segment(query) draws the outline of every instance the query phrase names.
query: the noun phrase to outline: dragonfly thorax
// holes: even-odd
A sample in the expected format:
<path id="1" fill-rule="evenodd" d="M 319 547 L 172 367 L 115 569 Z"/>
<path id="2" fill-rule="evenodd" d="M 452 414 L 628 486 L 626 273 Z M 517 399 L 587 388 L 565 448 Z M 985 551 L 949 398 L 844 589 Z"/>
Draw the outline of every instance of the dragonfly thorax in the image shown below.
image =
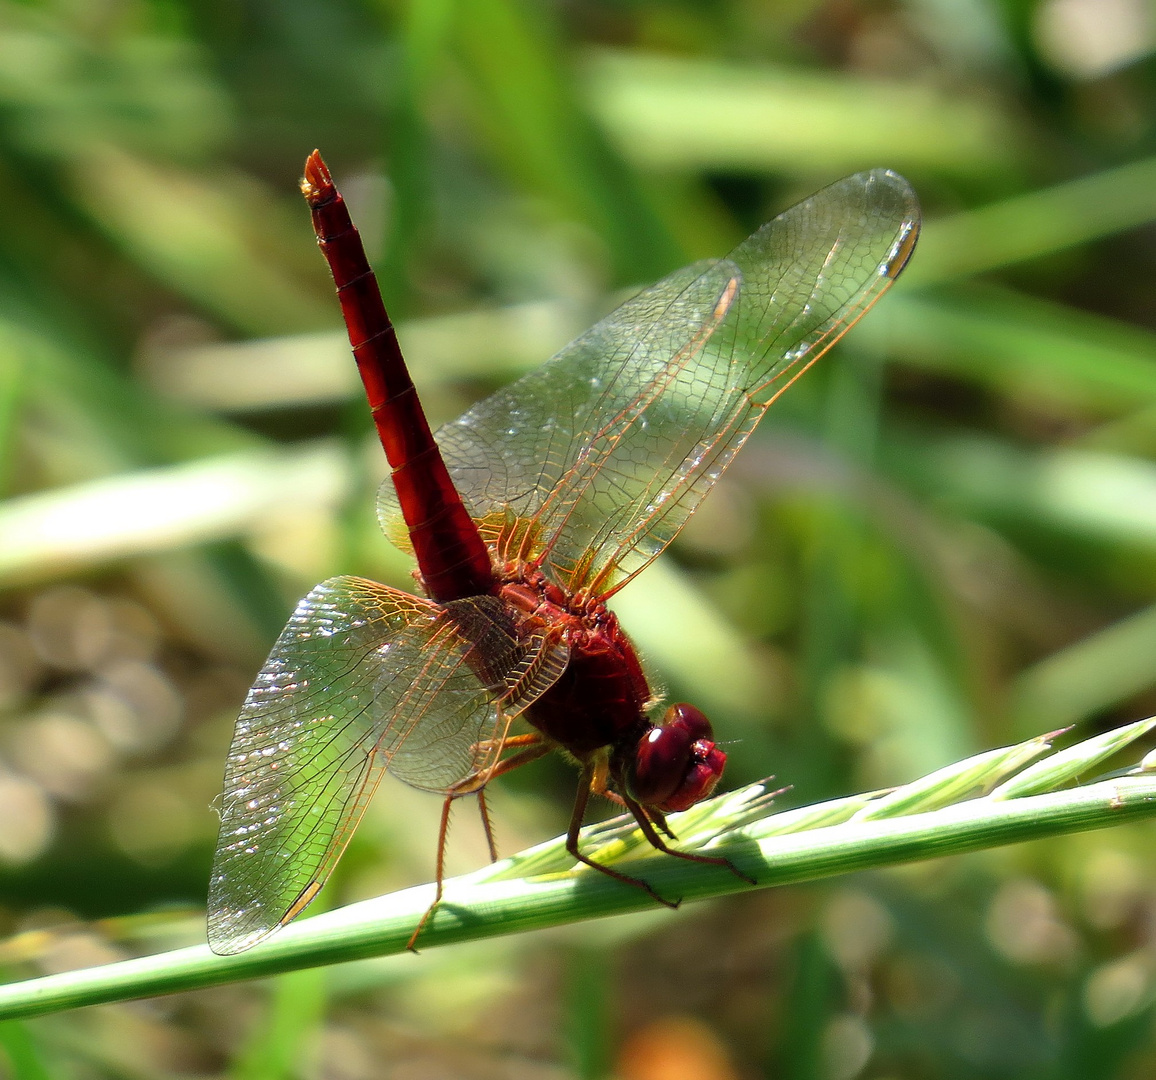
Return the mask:
<path id="1" fill-rule="evenodd" d="M 547 738 L 582 762 L 596 752 L 640 737 L 650 725 L 645 712 L 652 695 L 633 645 L 612 613 L 603 608 L 585 613 L 574 613 L 544 604 L 530 620 L 545 619 L 545 632 L 558 634 L 568 648 L 568 662 L 559 679 L 525 712 L 525 718 Z"/>
<path id="2" fill-rule="evenodd" d="M 658 725 L 647 717 L 653 698 L 632 642 L 602 601 L 584 596 L 573 598 L 537 570 L 500 587 L 499 597 L 522 614 L 525 625 L 565 642 L 570 658 L 559 680 L 526 711 L 526 719 L 546 737 L 580 761 L 609 751 L 610 777 L 620 793 L 663 812 L 683 811 L 710 794 L 721 777 L 727 756 L 714 744 L 712 727 L 702 711 L 688 704 L 671 705 Z"/>

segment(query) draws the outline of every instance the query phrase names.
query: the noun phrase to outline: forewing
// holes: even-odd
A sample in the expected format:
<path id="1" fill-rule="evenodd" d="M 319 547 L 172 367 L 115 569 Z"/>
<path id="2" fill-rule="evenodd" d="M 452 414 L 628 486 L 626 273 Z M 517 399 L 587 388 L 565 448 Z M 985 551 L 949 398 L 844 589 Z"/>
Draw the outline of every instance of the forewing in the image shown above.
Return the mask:
<path id="1" fill-rule="evenodd" d="M 473 516 L 494 522 L 506 517 L 498 543 L 542 559 L 548 574 L 571 589 L 607 590 L 616 574 L 619 585 L 668 544 L 733 457 L 777 393 L 836 341 L 893 281 L 911 253 L 918 230 L 918 205 L 908 182 L 890 171 L 878 170 L 849 177 L 807 199 L 764 226 L 716 265 L 686 268 L 638 295 L 539 369 L 479 404 L 437 434 L 450 470 Z"/>
<path id="2" fill-rule="evenodd" d="M 706 263 L 683 268 L 632 298 L 537 369 L 474 406 L 459 419 L 442 427 L 435 435 L 453 479 L 470 514 L 482 524 L 485 538 L 496 545 L 499 559 L 515 556 L 512 545 L 522 538 L 517 529 L 498 535 L 508 523 L 537 521 L 535 554 L 542 550 L 542 528 L 556 532 L 566 516 L 598 513 L 597 492 L 584 490 L 603 467 L 607 453 L 647 407 L 649 398 L 661 393 L 679 364 L 690 363 L 723 317 L 732 298 L 733 267 Z M 384 531 L 398 547 L 408 548 L 393 486 L 388 479 L 379 494 L 378 511 Z M 649 465 L 619 454 L 615 469 L 605 475 L 607 482 L 636 490 Z M 589 532 L 575 527 L 573 548 Z M 618 506 L 629 496 L 624 489 L 610 503 Z"/>
<path id="3" fill-rule="evenodd" d="M 551 649 L 541 638 L 520 635 L 497 600 L 462 601 L 446 608 L 366 580 L 345 577 L 323 582 L 302 600 L 278 640 L 241 710 L 227 760 L 220 828 L 209 893 L 209 942 L 216 953 L 240 952 L 300 912 L 321 887 L 348 842 L 386 768 L 414 786 L 443 791 L 490 762 L 499 749 L 506 718 L 546 686 L 525 686 L 524 672 Z M 504 698 L 510 710 L 497 707 Z"/>

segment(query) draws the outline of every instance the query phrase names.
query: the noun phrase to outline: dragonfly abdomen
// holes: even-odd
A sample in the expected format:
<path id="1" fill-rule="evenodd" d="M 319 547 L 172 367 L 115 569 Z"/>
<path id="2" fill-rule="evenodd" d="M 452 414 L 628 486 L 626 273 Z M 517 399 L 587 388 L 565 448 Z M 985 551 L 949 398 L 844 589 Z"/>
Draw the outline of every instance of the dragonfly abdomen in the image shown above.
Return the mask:
<path id="1" fill-rule="evenodd" d="M 491 592 L 495 586 L 490 555 L 447 470 L 419 400 L 378 287 L 347 208 L 317 151 L 307 160 L 302 189 L 309 204 L 318 241 L 333 273 L 354 356 L 364 385 L 378 435 L 392 470 L 401 508 L 413 544 L 423 582 L 431 598 L 442 603 Z"/>

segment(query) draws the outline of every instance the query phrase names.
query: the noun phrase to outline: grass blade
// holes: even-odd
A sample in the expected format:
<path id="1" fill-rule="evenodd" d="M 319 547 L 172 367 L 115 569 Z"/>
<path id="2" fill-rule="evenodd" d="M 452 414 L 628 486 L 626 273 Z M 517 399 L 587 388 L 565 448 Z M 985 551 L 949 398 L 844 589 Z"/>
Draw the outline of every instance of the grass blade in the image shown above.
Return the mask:
<path id="1" fill-rule="evenodd" d="M 753 785 L 695 807 L 695 817 L 672 815 L 672 825 L 690 847 L 709 844 L 766 888 L 1156 817 L 1156 775 L 1137 773 L 1059 791 L 1015 797 L 1015 788 L 1006 787 L 1000 796 L 969 799 L 936 809 L 882 818 L 841 820 L 857 803 L 843 799 L 799 813 L 769 814 L 766 784 Z M 412 929 L 432 898 L 433 885 L 424 885 L 301 920 L 260 946 L 237 956 L 219 957 L 200 946 L 0 987 L 0 1021 L 72 1008 L 176 992 L 318 966 L 403 952 Z M 446 882 L 445 901 L 421 939 L 425 948 L 641 910 L 652 906 L 644 893 L 585 868 L 565 868 L 543 857 L 549 844 L 482 871 Z M 629 867 L 664 895 L 691 901 L 743 891 L 751 887 L 725 870 L 649 854 Z M 936 789 L 959 791 L 958 777 L 988 775 L 1045 749 L 1046 736 L 962 763 L 917 782 L 926 806 L 936 801 Z M 1046 782 L 1069 776 L 1078 757 L 1080 772 L 1151 728 L 1152 720 L 1081 743 L 1081 752 L 1063 751 Z M 604 848 L 589 843 L 610 833 L 612 844 L 630 846 L 619 822 L 585 831 L 584 850 L 605 858 Z M 1034 790 L 1045 783 L 1043 771 L 1029 772 L 1020 790 Z M 786 833 L 783 828 L 824 822 L 838 822 Z"/>

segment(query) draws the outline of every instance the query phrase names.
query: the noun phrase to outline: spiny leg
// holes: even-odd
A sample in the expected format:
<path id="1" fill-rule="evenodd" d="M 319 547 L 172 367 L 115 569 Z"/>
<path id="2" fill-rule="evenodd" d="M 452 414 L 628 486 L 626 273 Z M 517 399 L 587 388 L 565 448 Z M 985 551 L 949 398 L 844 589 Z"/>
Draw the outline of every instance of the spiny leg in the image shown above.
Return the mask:
<path id="1" fill-rule="evenodd" d="M 492 863 L 498 861 L 498 855 L 490 817 L 485 797 L 485 788 L 479 788 L 476 794 L 481 818 Z"/>
<path id="2" fill-rule="evenodd" d="M 492 779 L 541 757 L 548 753 L 550 748 L 537 734 L 514 737 L 506 741 L 505 746 L 521 746 L 525 748 L 504 760 L 497 762 L 482 774 L 481 784 L 476 791 L 480 811 L 492 862 L 498 861 L 498 855 L 485 797 L 485 788 Z"/>
<path id="3" fill-rule="evenodd" d="M 588 762 L 583 765 L 578 790 L 567 836 L 566 849 L 570 855 L 580 862 L 626 884 L 641 888 L 657 902 L 669 908 L 678 908 L 680 901 L 672 901 L 663 897 L 646 881 L 628 875 L 596 861 L 580 852 L 578 845 L 578 839 L 595 776 L 595 764 Z"/>
<path id="4" fill-rule="evenodd" d="M 650 811 L 628 797 L 624 797 L 623 801 L 634 817 L 645 837 L 652 846 L 666 854 L 692 862 L 725 867 L 742 880 L 752 885 L 758 884 L 755 880 L 738 869 L 728 858 L 721 856 L 711 856 L 698 853 L 683 851 L 669 847 L 654 828 L 650 815 L 655 815 L 656 821 L 663 832 L 672 839 L 677 839 L 667 824 L 664 816 L 658 811 Z"/>
<path id="5" fill-rule="evenodd" d="M 476 744 L 476 749 L 484 753 L 492 749 L 500 742 L 500 753 L 506 750 L 541 744 L 544 736 L 536 732 L 531 732 L 506 737 L 499 740 L 495 739 L 487 739 Z"/>
<path id="6" fill-rule="evenodd" d="M 456 798 L 461 797 L 452 791 L 444 800 L 439 828 L 436 862 L 436 879 L 435 897 L 419 921 L 406 945 L 407 951 L 416 952 L 416 942 L 425 926 L 442 899 L 444 883 L 445 852 L 451 808 Z"/>
<path id="7" fill-rule="evenodd" d="M 737 869 L 730 860 L 720 856 L 712 856 L 690 853 L 670 848 L 657 834 L 655 826 L 669 839 L 678 840 L 677 836 L 670 827 L 663 812 L 655 807 L 645 807 L 637 801 L 613 791 L 607 786 L 608 776 L 603 770 L 596 768 L 591 783 L 591 790 L 626 808 L 635 820 L 646 839 L 659 851 L 689 861 L 724 866 L 741 879 L 753 885 L 758 883 Z"/>
<path id="8" fill-rule="evenodd" d="M 421 918 L 405 948 L 416 953 L 416 941 L 442 899 L 444 884 L 445 853 L 451 809 L 454 800 L 470 794 L 477 794 L 492 860 L 496 861 L 497 855 L 484 798 L 484 789 L 492 779 L 543 756 L 549 752 L 550 747 L 539 739 L 532 741 L 520 738 L 518 745 L 525 746 L 519 752 L 464 780 L 447 794 L 443 806 L 439 829 L 436 865 L 436 886 L 434 899 Z"/>
<path id="9" fill-rule="evenodd" d="M 627 811 L 638 822 L 640 817 L 624 797 L 611 789 L 607 784 L 608 777 L 596 774 L 591 786 L 592 792 L 603 797 Z M 674 841 L 677 837 L 667 823 L 664 815 L 656 809 L 651 808 L 644 811 L 644 818 L 657 825 L 666 836 Z"/>
<path id="10" fill-rule="evenodd" d="M 525 748 L 505 759 L 497 762 L 482 774 L 484 778 L 479 785 L 471 785 L 471 791 L 475 787 L 483 788 L 493 779 L 531 762 L 549 753 L 551 747 L 543 741 L 539 740 L 531 744 L 522 744 Z"/>
<path id="11" fill-rule="evenodd" d="M 677 836 L 668 825 L 665 815 L 655 807 L 643 808 L 643 815 L 668 838 L 672 840 L 678 840 Z M 625 798 L 622 803 L 638 821 L 638 814 L 629 804 Z"/>

